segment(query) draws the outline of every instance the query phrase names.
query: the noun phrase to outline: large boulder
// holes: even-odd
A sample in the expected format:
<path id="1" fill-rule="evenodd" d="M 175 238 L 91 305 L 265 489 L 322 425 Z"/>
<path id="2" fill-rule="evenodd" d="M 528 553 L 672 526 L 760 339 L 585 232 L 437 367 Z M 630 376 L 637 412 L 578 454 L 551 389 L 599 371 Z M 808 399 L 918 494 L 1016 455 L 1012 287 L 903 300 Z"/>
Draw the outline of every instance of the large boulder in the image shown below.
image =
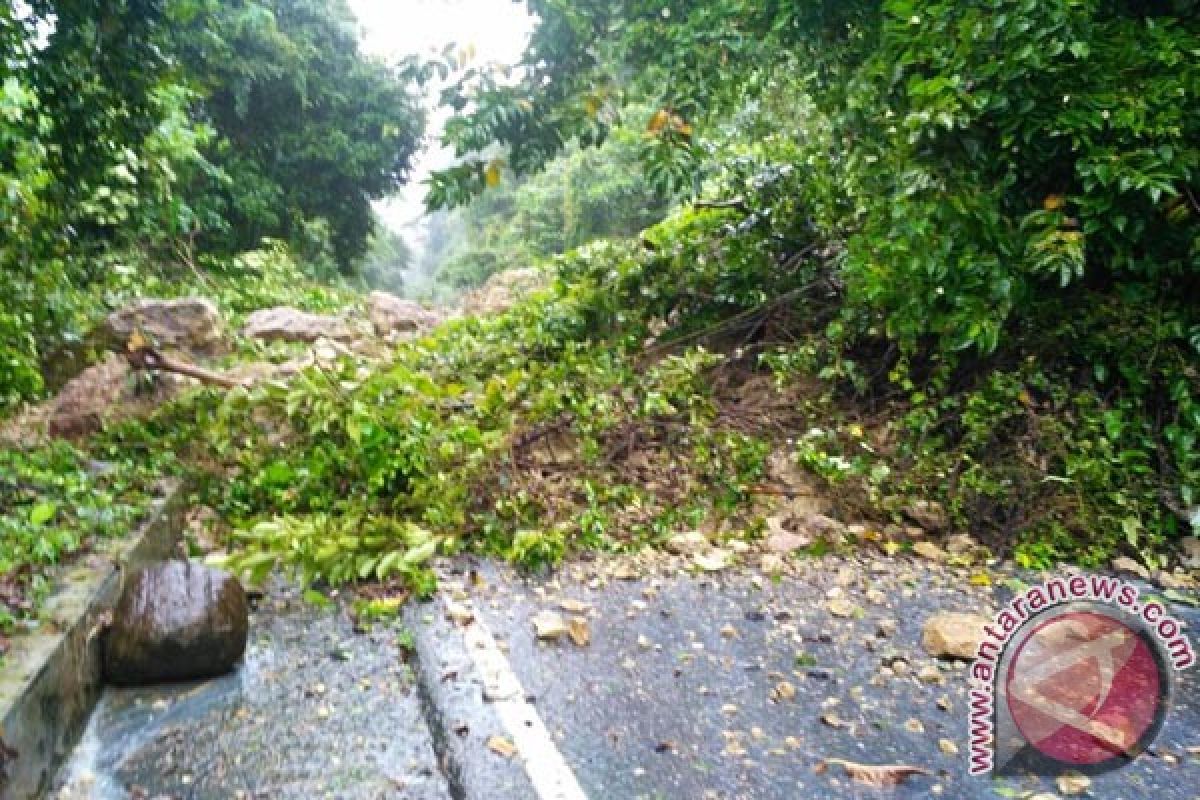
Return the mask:
<path id="1" fill-rule="evenodd" d="M 277 307 L 255 311 L 248 316 L 242 333 L 248 337 L 266 341 L 315 342 L 322 337 L 337 341 L 348 341 L 358 337 L 359 333 L 349 321 L 339 316 L 316 314 L 289 307 Z"/>
<path id="2" fill-rule="evenodd" d="M 105 673 L 109 683 L 126 686 L 209 678 L 229 672 L 245 652 L 248 630 L 248 610 L 245 592 L 237 580 L 226 573 L 187 561 L 173 561 L 145 568 L 128 579 L 115 610 L 105 646 Z"/>
<path id="3" fill-rule="evenodd" d="M 526 295 L 544 286 L 547 281 L 545 274 L 535 268 L 526 268 L 505 271 L 492 275 L 480 288 L 469 293 L 464 297 L 463 310 L 467 315 L 480 315 L 500 313 L 508 310 Z"/>
<path id="4" fill-rule="evenodd" d="M 377 335 L 383 337 L 396 333 L 406 333 L 434 327 L 442 321 L 442 316 L 415 303 L 401 298 L 389 293 L 377 290 L 370 293 L 367 299 L 368 316 Z"/>
<path id="5" fill-rule="evenodd" d="M 122 349 L 134 331 L 138 330 L 159 347 L 188 351 L 194 353 L 212 352 L 223 339 L 223 326 L 218 308 L 211 300 L 197 297 L 172 299 L 145 299 L 108 315 L 102 329 L 107 344 L 115 349 Z"/>

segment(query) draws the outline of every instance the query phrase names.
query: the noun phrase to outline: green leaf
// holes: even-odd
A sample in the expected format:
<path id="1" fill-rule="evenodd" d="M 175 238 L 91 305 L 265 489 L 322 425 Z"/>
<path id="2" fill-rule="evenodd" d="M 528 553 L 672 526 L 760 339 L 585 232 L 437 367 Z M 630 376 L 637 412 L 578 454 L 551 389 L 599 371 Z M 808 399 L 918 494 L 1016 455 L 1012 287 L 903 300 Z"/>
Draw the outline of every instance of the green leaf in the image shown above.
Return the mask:
<path id="1" fill-rule="evenodd" d="M 52 502 L 45 502 L 35 505 L 31 510 L 29 516 L 30 524 L 36 527 L 41 527 L 53 519 L 57 512 L 57 505 Z"/>

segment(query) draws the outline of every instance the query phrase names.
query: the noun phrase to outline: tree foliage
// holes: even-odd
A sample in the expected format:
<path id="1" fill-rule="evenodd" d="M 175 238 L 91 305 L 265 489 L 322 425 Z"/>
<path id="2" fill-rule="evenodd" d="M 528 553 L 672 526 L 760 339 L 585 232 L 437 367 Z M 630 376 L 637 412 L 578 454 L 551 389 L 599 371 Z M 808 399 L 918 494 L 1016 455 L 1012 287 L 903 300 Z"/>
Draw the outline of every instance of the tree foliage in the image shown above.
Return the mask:
<path id="1" fill-rule="evenodd" d="M 533 266 L 600 238 L 634 236 L 664 216 L 668 199 L 645 174 L 640 166 L 641 137 L 636 131 L 618 130 L 598 148 L 570 147 L 539 172 L 518 179 L 507 171 L 496 177 L 496 185 L 469 205 L 452 213 L 459 215 L 452 225 L 458 237 L 442 246 L 435 279 L 455 290 L 478 286 L 494 273 Z"/>
<path id="2" fill-rule="evenodd" d="M 344 3 L 280 0 L 228 3 L 211 0 L 33 0 L 0 8 L 0 228 L 0 411 L 42 391 L 44 363 L 58 347 L 78 341 L 106 306 L 139 285 L 128 274 L 137 271 L 144 285 L 159 277 L 188 282 L 207 269 L 219 284 L 229 258 L 270 238 L 287 241 L 314 270 L 352 272 L 365 252 L 372 224 L 370 201 L 394 191 L 406 177 L 424 125 L 412 84 L 427 74 L 413 59 L 391 67 L 361 54 L 353 17 Z"/>
<path id="3" fill-rule="evenodd" d="M 247 4 L 211 3 L 176 38 L 182 69 L 203 94 L 202 113 L 221 135 L 206 154 L 223 172 L 219 207 L 228 235 L 223 245 L 233 251 L 254 247 L 262 238 L 302 239 L 304 220 L 322 219 L 329 225 L 336 260 L 347 270 L 365 254 L 373 222 L 369 202 L 395 192 L 406 178 L 423 129 L 423 114 L 409 85 L 419 75 L 415 61 L 392 67 L 360 54 L 356 21 L 344 1 L 272 0 Z"/>

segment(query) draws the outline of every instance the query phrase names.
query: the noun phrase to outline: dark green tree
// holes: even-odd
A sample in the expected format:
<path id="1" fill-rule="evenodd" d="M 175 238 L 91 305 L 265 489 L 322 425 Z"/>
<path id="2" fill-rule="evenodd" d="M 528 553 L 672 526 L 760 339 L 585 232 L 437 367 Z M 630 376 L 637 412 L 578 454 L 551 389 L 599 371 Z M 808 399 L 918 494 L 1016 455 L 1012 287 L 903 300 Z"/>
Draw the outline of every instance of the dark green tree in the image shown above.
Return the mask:
<path id="1" fill-rule="evenodd" d="M 221 135 L 208 155 L 228 176 L 218 189 L 227 230 L 219 245 L 232 251 L 252 247 L 264 237 L 302 240 L 305 219 L 322 219 L 328 223 L 338 264 L 347 272 L 366 252 L 372 224 L 370 201 L 394 193 L 407 176 L 423 130 L 424 118 L 411 84 L 418 74 L 412 61 L 393 67 L 360 52 L 355 20 L 344 0 L 263 0 L 259 2 L 212 3 L 175 40 L 184 73 L 203 92 L 202 113 Z"/>

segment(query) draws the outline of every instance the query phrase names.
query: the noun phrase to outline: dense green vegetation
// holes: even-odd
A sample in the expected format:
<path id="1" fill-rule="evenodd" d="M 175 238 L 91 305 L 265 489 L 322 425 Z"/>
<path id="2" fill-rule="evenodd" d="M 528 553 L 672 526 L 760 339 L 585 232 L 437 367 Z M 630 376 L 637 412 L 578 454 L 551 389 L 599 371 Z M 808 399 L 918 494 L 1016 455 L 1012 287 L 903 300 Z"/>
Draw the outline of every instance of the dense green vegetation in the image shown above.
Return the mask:
<path id="1" fill-rule="evenodd" d="M 432 207 L 457 207 L 463 242 L 441 268 L 444 283 L 470 287 L 494 271 L 551 258 L 548 288 L 499 318 L 455 320 L 366 372 L 353 356 L 313 369 L 286 385 L 192 395 L 148 421 L 115 425 L 88 446 L 103 457 L 185 474 L 237 533 L 236 564 L 254 574 L 284 563 L 316 582 L 397 576 L 423 591 L 431 555 L 475 546 L 529 564 L 552 562 L 574 547 L 634 547 L 692 527 L 736 537 L 762 529 L 757 495 L 773 451 L 787 455 L 827 489 L 841 515 L 886 527 L 917 500 L 938 500 L 953 524 L 1026 565 L 1101 564 L 1120 552 L 1163 566 L 1173 541 L 1200 528 L 1200 15 L 1195 0 L 1151 4 L 1110 0 L 1010 0 L 775 3 L 529 0 L 539 19 L 521 71 L 468 68 L 442 98 L 458 112 L 444 133 L 462 161 L 429 181 Z M 170 119 L 170 147 L 186 146 L 168 181 L 212 186 L 211 172 L 243 176 L 190 208 L 202 232 L 187 243 L 222 254 L 265 234 L 290 240 L 307 270 L 333 252 L 343 262 L 364 251 L 361 205 L 330 213 L 292 168 L 316 175 L 354 159 L 332 158 L 325 116 L 314 111 L 311 163 L 266 166 L 253 160 L 259 143 L 292 151 L 308 133 L 287 117 L 263 129 L 201 79 L 148 93 L 129 80 L 103 91 L 122 110 L 108 135 L 140 159 Z M 78 292 L 103 276 L 76 273 L 75 245 L 47 261 L 32 230 L 60 230 L 64 148 L 51 148 L 57 117 L 20 69 L 6 86 L 0 137 L 11 144 L 0 171 L 13 184 L 0 275 L 12 284 L 3 357 L 18 368 L 0 378 L 0 391 L 15 399 L 37 391 L 37 337 L 67 322 L 40 309 L 55 292 Z M 294 18 L 218 13 L 212 30 L 225 41 L 263 41 L 270 56 L 246 72 L 190 54 L 137 61 L 147 87 L 182 64 L 205 79 L 253 91 L 296 91 L 284 64 L 286 51 L 271 44 L 277 31 L 312 42 L 303 2 Z M 357 198 L 385 191 L 402 177 L 416 121 L 366 137 Z M 129 221 L 115 231 L 174 231 L 140 195 L 155 171 L 127 187 Z M 129 31 L 140 48 L 160 34 L 150 16 Z M 399 248 L 377 239 L 378 263 L 410 263 Z M 209 128 L 191 114 L 202 103 L 225 103 Z M 368 67 L 338 70 L 338 80 L 371 80 Z M 36 492 L 17 510 L 30 536 Z M 31 27 L 11 40 L 32 47 Z M 104 161 L 110 183 L 125 174 Z"/>
<path id="2" fill-rule="evenodd" d="M 543 170 L 516 179 L 503 169 L 492 174 L 493 186 L 469 205 L 436 220 L 424 259 L 433 266 L 435 283 L 449 294 L 480 285 L 493 273 L 532 266 L 601 238 L 630 238 L 665 215 L 668 196 L 654 186 L 639 164 L 645 141 L 637 127 L 617 131 L 598 148 L 582 148 L 575 144 L 547 164 Z M 634 119 L 644 123 L 650 112 L 643 112 Z"/>
<path id="3" fill-rule="evenodd" d="M 354 20 L 344 3 L 277 0 L 231 4 L 205 0 L 39 0 L 0 8 L 0 234 L 0 410 L 42 390 L 42 368 L 59 347 L 79 338 L 102 312 L 148 280 L 203 285 L 207 275 L 224 284 L 232 257 L 270 238 L 288 242 L 313 278 L 352 272 L 366 249 L 371 228 L 369 201 L 394 191 L 405 177 L 424 124 L 411 82 L 424 74 L 412 61 L 393 68 L 360 55 Z"/>

